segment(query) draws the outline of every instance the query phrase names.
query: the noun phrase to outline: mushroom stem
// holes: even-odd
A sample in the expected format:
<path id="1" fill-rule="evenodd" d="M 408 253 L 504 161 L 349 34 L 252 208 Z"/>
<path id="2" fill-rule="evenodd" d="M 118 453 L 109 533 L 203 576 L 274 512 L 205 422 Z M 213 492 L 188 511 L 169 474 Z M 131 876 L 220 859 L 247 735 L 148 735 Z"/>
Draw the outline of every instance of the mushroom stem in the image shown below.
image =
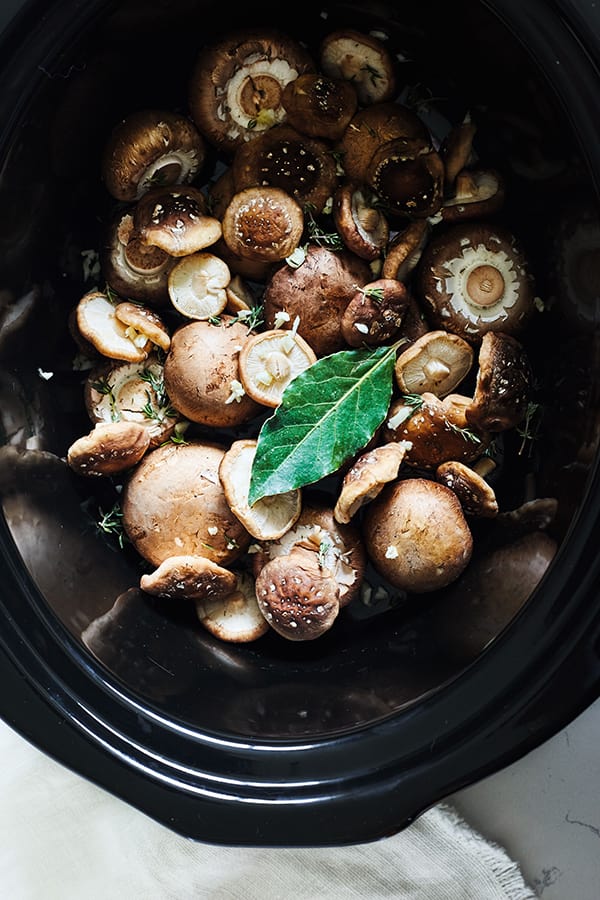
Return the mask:
<path id="1" fill-rule="evenodd" d="M 444 363 L 437 359 L 431 359 L 424 365 L 423 370 L 426 375 L 434 382 L 440 381 L 446 378 L 451 373 L 451 369 Z"/>
<path id="2" fill-rule="evenodd" d="M 505 288 L 505 283 L 501 272 L 495 267 L 487 264 L 478 266 L 470 273 L 467 279 L 466 286 L 467 292 L 472 303 L 484 307 L 493 306 L 503 295 Z"/>

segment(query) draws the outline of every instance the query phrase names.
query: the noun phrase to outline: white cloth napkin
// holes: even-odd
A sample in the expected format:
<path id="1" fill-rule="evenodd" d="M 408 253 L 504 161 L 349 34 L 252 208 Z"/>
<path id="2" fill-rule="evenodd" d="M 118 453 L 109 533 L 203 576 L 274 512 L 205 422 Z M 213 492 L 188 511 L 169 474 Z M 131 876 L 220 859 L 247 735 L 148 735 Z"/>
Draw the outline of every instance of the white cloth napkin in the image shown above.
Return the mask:
<path id="1" fill-rule="evenodd" d="M 329 900 L 397 898 L 404 900 L 529 900 L 537 896 L 524 881 L 518 864 L 501 848 L 474 831 L 452 808 L 442 803 L 423 814 L 415 823 L 394 836 L 372 842 L 335 848 L 230 848 L 191 841 L 178 835 L 44 755 L 0 721 L 0 897 L 12 900 L 249 900 Z"/>

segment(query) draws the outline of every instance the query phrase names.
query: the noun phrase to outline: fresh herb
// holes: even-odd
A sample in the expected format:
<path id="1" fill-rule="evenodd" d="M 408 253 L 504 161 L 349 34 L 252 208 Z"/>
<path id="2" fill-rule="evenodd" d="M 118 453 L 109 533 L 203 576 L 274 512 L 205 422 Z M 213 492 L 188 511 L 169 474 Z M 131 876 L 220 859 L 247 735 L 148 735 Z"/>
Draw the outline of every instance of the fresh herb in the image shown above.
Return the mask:
<path id="1" fill-rule="evenodd" d="M 539 403 L 531 401 L 527 406 L 523 423 L 521 427 L 516 428 L 516 432 L 522 439 L 518 452 L 519 457 L 523 454 L 528 447 L 528 456 L 532 456 L 533 446 L 539 434 L 543 413 L 543 407 Z"/>
<path id="2" fill-rule="evenodd" d="M 401 424 L 407 420 L 419 409 L 423 406 L 424 402 L 422 395 L 415 393 L 408 393 L 401 396 L 402 405 L 398 410 L 389 420 L 387 424 L 390 429 L 395 430 Z"/>
<path id="3" fill-rule="evenodd" d="M 151 390 L 146 392 L 147 402 L 141 410 L 145 417 L 156 421 L 162 423 L 167 419 L 177 416 L 177 412 L 172 406 L 165 389 L 162 373 L 157 374 L 150 369 L 144 369 L 139 374 L 139 378 L 148 384 Z"/>
<path id="4" fill-rule="evenodd" d="M 116 305 L 122 302 L 121 297 L 112 289 L 110 285 L 106 284 L 104 292 L 107 298 L 111 304 Z"/>
<path id="5" fill-rule="evenodd" d="M 481 444 L 481 437 L 471 430 L 467 428 L 459 426 L 450 421 L 446 422 L 448 428 L 455 433 L 459 435 L 466 441 L 476 444 Z"/>
<path id="6" fill-rule="evenodd" d="M 318 563 L 320 568 L 322 569 L 327 567 L 327 562 L 328 556 L 332 548 L 331 542 L 326 540 L 322 540 L 319 545 L 318 558 Z"/>
<path id="7" fill-rule="evenodd" d="M 368 64 L 365 64 L 362 68 L 363 71 L 367 72 L 370 78 L 372 85 L 376 86 L 378 81 L 383 78 L 383 74 L 379 70 Z"/>
<path id="8" fill-rule="evenodd" d="M 397 344 L 375 348 L 341 351 L 322 358 L 294 378 L 285 390 L 280 404 L 272 416 L 265 421 L 260 431 L 252 470 L 248 500 L 251 505 L 263 497 L 283 493 L 317 481 L 340 468 L 342 464 L 368 443 L 387 414 L 392 390 L 392 380 L 397 348 Z"/>
<path id="9" fill-rule="evenodd" d="M 105 534 L 116 537 L 119 546 L 122 550 L 128 539 L 123 526 L 123 513 L 119 503 L 117 501 L 109 512 L 105 512 L 99 507 L 100 517 L 97 522 L 97 526 L 100 531 Z"/>
<path id="10" fill-rule="evenodd" d="M 92 389 L 103 396 L 108 397 L 110 407 L 111 421 L 116 422 L 121 420 L 121 414 L 117 407 L 117 401 L 113 391 L 113 387 L 107 378 L 102 377 L 91 383 Z"/>
<path id="11" fill-rule="evenodd" d="M 248 330 L 248 333 L 257 329 L 263 324 L 264 320 L 263 316 L 264 308 L 262 304 L 258 304 L 249 309 L 241 309 L 232 319 L 226 323 L 228 328 L 238 322 L 239 322 L 247 326 Z"/>
<path id="12" fill-rule="evenodd" d="M 370 299 L 377 303 L 382 303 L 384 299 L 384 292 L 382 288 L 369 287 L 365 288 L 357 286 L 356 287 L 358 293 L 361 293 L 366 299 Z"/>

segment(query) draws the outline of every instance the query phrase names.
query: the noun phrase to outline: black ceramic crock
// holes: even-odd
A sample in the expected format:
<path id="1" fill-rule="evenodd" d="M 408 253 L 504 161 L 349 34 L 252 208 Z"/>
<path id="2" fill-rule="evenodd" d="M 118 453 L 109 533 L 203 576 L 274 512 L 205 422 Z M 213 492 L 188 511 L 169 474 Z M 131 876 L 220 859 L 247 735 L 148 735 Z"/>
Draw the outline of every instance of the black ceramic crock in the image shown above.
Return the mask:
<path id="1" fill-rule="evenodd" d="M 9 724 L 50 755 L 181 834 L 207 842 L 235 845 L 338 845 L 379 839 L 404 827 L 430 805 L 519 758 L 568 723 L 598 695 L 600 682 L 600 481 L 597 469 L 599 414 L 600 231 L 597 196 L 600 159 L 600 12 L 587 3 L 501 0 L 497 2 L 305 4 L 293 16 L 295 34 L 312 47 L 324 31 L 339 24 L 386 31 L 404 55 L 406 80 L 451 121 L 477 109 L 481 154 L 508 174 L 510 185 L 506 214 L 530 256 L 544 308 L 528 338 L 546 412 L 533 451 L 513 454 L 497 485 L 505 509 L 517 508 L 533 496 L 558 503 L 551 521 L 520 526 L 544 528 L 559 549 L 530 599 L 508 615 L 493 608 L 493 596 L 505 573 L 493 570 L 481 596 L 483 612 L 464 616 L 465 585 L 460 581 L 445 595 L 351 609 L 324 638 L 300 646 L 269 635 L 252 645 L 217 643 L 185 610 L 168 608 L 137 591 L 138 562 L 95 529 L 92 511 L 112 502 L 106 487 L 82 484 L 63 461 L 70 442 L 87 430 L 67 317 L 85 287 L 83 266 L 109 204 L 99 177 L 99 154 L 109 129 L 125 112 L 145 105 L 182 107 L 194 53 L 213 31 L 231 26 L 231 12 L 218 4 L 173 0 L 167 3 L 29 0 L 4 32 L 0 57 L 0 391 L 3 445 L 0 451 L 0 712 Z M 255 3 L 235 24 L 280 24 L 280 7 Z"/>

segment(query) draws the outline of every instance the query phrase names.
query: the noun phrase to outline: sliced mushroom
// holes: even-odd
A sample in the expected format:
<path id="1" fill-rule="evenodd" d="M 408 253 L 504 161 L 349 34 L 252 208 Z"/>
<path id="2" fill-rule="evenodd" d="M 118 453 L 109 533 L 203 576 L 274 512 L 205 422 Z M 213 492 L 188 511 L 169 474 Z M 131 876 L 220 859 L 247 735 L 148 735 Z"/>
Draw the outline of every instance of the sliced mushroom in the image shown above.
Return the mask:
<path id="1" fill-rule="evenodd" d="M 192 117 L 200 131 L 210 143 L 229 154 L 246 141 L 251 141 L 268 129 L 285 120 L 286 114 L 282 102 L 282 94 L 286 85 L 302 74 L 315 71 L 315 65 L 309 54 L 300 43 L 273 28 L 248 28 L 228 34 L 200 51 L 189 81 L 189 104 Z"/>
<path id="2" fill-rule="evenodd" d="M 78 334 L 102 355 L 113 359 L 134 362 L 140 362 L 146 359 L 153 346 L 147 336 L 136 333 L 116 316 L 116 304 L 112 303 L 104 292 L 92 291 L 85 294 L 78 302 L 75 313 L 75 322 Z"/>
<path id="3" fill-rule="evenodd" d="M 372 449 L 360 456 L 344 476 L 341 489 L 334 510 L 334 517 L 338 523 L 348 524 L 361 507 L 378 496 L 385 484 L 397 478 L 399 469 L 410 446 L 407 442 L 392 442 Z"/>
<path id="4" fill-rule="evenodd" d="M 235 589 L 237 581 L 236 575 L 204 556 L 186 555 L 167 557 L 152 573 L 141 575 L 140 588 L 145 592 L 155 596 L 169 599 L 184 598 L 194 600 L 205 599 L 215 601 L 221 600 Z"/>
<path id="5" fill-rule="evenodd" d="M 103 275 L 107 283 L 117 294 L 145 303 L 158 306 L 168 302 L 167 285 L 168 274 L 175 260 L 159 247 L 145 245 L 135 233 L 132 213 L 128 211 L 117 215 L 108 228 L 104 245 L 100 253 L 100 260 Z"/>
<path id="6" fill-rule="evenodd" d="M 459 461 L 447 461 L 436 468 L 436 479 L 454 492 L 457 496 L 466 515 L 477 517 L 492 518 L 498 514 L 499 508 L 494 490 L 476 470 Z"/>
<path id="7" fill-rule="evenodd" d="M 466 397 L 462 403 L 455 399 L 460 396 L 451 394 L 442 399 L 431 393 L 425 391 L 415 403 L 415 398 L 401 397 L 392 402 L 383 432 L 384 441 L 408 441 L 411 446 L 405 457 L 407 465 L 427 470 L 436 469 L 441 463 L 451 460 L 457 460 L 467 463 L 477 459 L 485 450 L 489 443 L 490 437 L 487 433 L 478 431 L 468 426 L 465 417 L 465 409 L 472 401 Z"/>
<path id="8" fill-rule="evenodd" d="M 441 219 L 446 222 L 455 222 L 467 219 L 482 218 L 493 215 L 501 209 L 504 203 L 505 195 L 505 186 L 504 179 L 500 172 L 490 169 L 479 168 L 477 169 L 463 170 L 456 176 L 453 196 L 444 200 L 440 213 Z"/>
<path id="9" fill-rule="evenodd" d="M 339 612 L 339 586 L 330 571 L 320 566 L 317 555 L 301 548 L 293 548 L 290 553 L 274 558 L 263 567 L 256 580 L 256 593 L 260 610 L 268 623 L 277 633 L 288 640 L 299 641 L 312 640 L 321 636 L 331 628 Z"/>
<path id="10" fill-rule="evenodd" d="M 435 481 L 423 478 L 409 478 L 387 485 L 378 497 L 367 507 L 365 515 L 365 540 L 368 554 L 376 569 L 394 586 L 410 593 L 430 592 L 446 586 L 458 578 L 470 563 L 473 547 L 473 537 L 457 497 L 450 489 Z"/>
<path id="11" fill-rule="evenodd" d="M 154 447 L 169 439 L 180 419 L 179 413 L 173 409 L 164 387 L 163 366 L 154 355 L 150 355 L 143 363 L 105 363 L 92 369 L 87 377 L 84 390 L 86 408 L 92 422 L 130 421 L 145 426 L 150 435 L 150 447 Z"/>
<path id="12" fill-rule="evenodd" d="M 123 201 L 136 201 L 152 187 L 188 183 L 192 181 L 202 166 L 206 153 L 204 140 L 193 123 L 185 116 L 167 110 L 145 109 L 130 114 L 114 128 L 105 148 L 102 163 L 102 175 L 107 188 L 114 198 Z"/>
<path id="13" fill-rule="evenodd" d="M 219 324 L 212 324 L 208 321 L 193 321 L 179 328 L 172 336 L 171 347 L 164 364 L 164 376 L 165 388 L 173 406 L 190 421 L 210 426 L 225 427 L 247 423 L 261 411 L 261 407 L 245 393 L 239 377 L 239 354 L 248 336 L 247 326 L 229 316 L 221 315 Z"/>
<path id="14" fill-rule="evenodd" d="M 196 612 L 199 620 L 203 627 L 214 636 L 223 641 L 233 643 L 246 643 L 256 640 L 269 631 L 269 624 L 261 612 L 256 598 L 254 578 L 246 572 L 239 572 L 237 576 L 237 585 L 232 592 L 221 598 L 201 598 L 196 601 Z"/>
<path id="15" fill-rule="evenodd" d="M 479 343 L 486 331 L 500 331 L 516 335 L 523 330 L 534 310 L 533 279 L 526 259 L 514 235 L 501 227 L 489 224 L 455 224 L 432 238 L 424 250 L 419 267 L 418 286 L 433 326 L 455 333 L 472 343 Z"/>
<path id="16" fill-rule="evenodd" d="M 286 258 L 299 246 L 304 227 L 304 216 L 300 204 L 288 193 L 276 185 L 263 187 L 249 187 L 236 193 L 225 210 L 222 223 L 223 239 L 232 252 L 243 258 L 257 261 L 261 263 L 272 263 Z"/>
<path id="17" fill-rule="evenodd" d="M 209 251 L 201 251 L 181 258 L 174 266 L 169 274 L 168 285 L 169 297 L 174 308 L 188 319 L 205 320 L 219 316 L 227 304 L 227 288 L 231 279 L 231 274 L 228 266 L 220 257 Z"/>
<path id="18" fill-rule="evenodd" d="M 418 339 L 408 348 L 398 355 L 395 365 L 395 379 L 400 390 L 406 394 L 415 394 L 432 393 L 441 398 L 452 392 L 464 379 L 471 369 L 474 358 L 472 346 L 458 336 L 441 330 L 428 332 Z"/>
<path id="19" fill-rule="evenodd" d="M 318 358 L 306 341 L 293 331 L 277 329 L 272 329 L 255 334 L 245 342 L 239 357 L 240 380 L 247 394 L 258 403 L 274 408 L 278 406 L 289 383 L 299 374 L 311 366 Z"/>
<path id="20" fill-rule="evenodd" d="M 416 219 L 397 232 L 385 248 L 381 277 L 388 278 L 394 278 L 400 281 L 404 281 L 412 271 L 416 268 L 429 237 L 430 231 L 430 225 L 427 219 Z"/>
<path id="21" fill-rule="evenodd" d="M 414 218 L 426 218 L 432 216 L 440 210 L 443 203 L 444 181 L 444 167 L 438 152 L 431 145 L 429 137 L 425 139 L 396 139 L 385 142 L 377 148 L 366 168 L 365 179 L 388 209 L 399 215 Z"/>
<path id="22" fill-rule="evenodd" d="M 338 185 L 333 197 L 332 215 L 337 229 L 346 247 L 361 258 L 372 261 L 381 256 L 389 240 L 389 224 L 384 214 L 375 204 L 375 197 L 367 187 L 347 182 Z"/>
<path id="23" fill-rule="evenodd" d="M 302 495 L 300 490 L 293 490 L 270 497 L 265 497 L 250 506 L 248 502 L 248 491 L 250 486 L 252 467 L 256 453 L 257 441 L 253 439 L 241 439 L 233 442 L 223 457 L 219 470 L 219 476 L 229 507 L 251 535 L 258 540 L 274 540 L 279 538 L 295 524 L 301 512 Z"/>
<path id="24" fill-rule="evenodd" d="M 357 110 L 358 100 L 354 85 L 343 79 L 330 78 L 322 74 L 305 73 L 286 85 L 282 94 L 282 104 L 285 109 L 288 123 L 298 131 L 309 136 L 331 140 L 339 140 Z"/>
<path id="25" fill-rule="evenodd" d="M 320 66 L 324 73 L 333 78 L 347 79 L 356 90 L 360 104 L 366 106 L 379 102 L 384 102 L 392 99 L 396 91 L 396 70 L 394 60 L 384 43 L 377 36 L 352 29 L 342 29 L 329 33 L 322 42 L 319 53 Z"/>
<path id="26" fill-rule="evenodd" d="M 170 347 L 170 334 L 167 326 L 159 314 L 152 309 L 129 301 L 124 301 L 115 305 L 115 314 L 118 320 L 126 326 L 126 333 L 134 343 L 138 342 L 142 339 L 149 341 L 166 353 Z"/>
<path id="27" fill-rule="evenodd" d="M 77 474 L 87 476 L 99 476 L 112 475 L 135 466 L 147 452 L 150 442 L 150 433 L 144 426 L 134 422 L 120 421 L 96 424 L 90 433 L 79 438 L 69 448 L 67 454 L 67 463 Z"/>
<path id="28" fill-rule="evenodd" d="M 403 283 L 392 279 L 379 279 L 359 288 L 343 313 L 341 320 L 341 329 L 344 339 L 349 346 L 353 347 L 381 345 L 398 335 L 402 325 L 404 313 L 408 305 L 409 298 L 407 290 Z"/>
<path id="29" fill-rule="evenodd" d="M 336 164 L 329 145 L 323 140 L 303 134 L 286 123 L 273 128 L 237 149 L 231 164 L 236 191 L 242 191 L 247 188 L 256 187 L 263 189 L 267 187 L 278 188 L 296 199 L 302 208 L 309 205 L 316 215 L 321 213 L 333 194 L 337 185 Z"/>
<path id="30" fill-rule="evenodd" d="M 190 440 L 184 443 L 169 443 L 158 447 L 147 454 L 131 472 L 122 491 L 123 527 L 133 546 L 142 557 L 155 566 L 174 556 L 198 556 L 205 557 L 225 567 L 237 559 L 249 546 L 251 537 L 230 509 L 221 485 L 218 472 L 226 448 L 216 443 Z"/>
<path id="31" fill-rule="evenodd" d="M 204 249 L 216 243 L 222 235 L 221 221 L 206 213 L 206 199 L 200 189 L 189 186 L 179 188 L 152 188 L 139 200 L 134 209 L 133 216 L 134 229 L 144 244 L 160 248 L 173 257 L 181 257 Z"/>
<path id="32" fill-rule="evenodd" d="M 480 347 L 478 361 L 478 371 L 473 401 L 465 411 L 466 418 L 470 425 L 478 429 L 494 432 L 505 430 L 519 424 L 524 418 L 533 393 L 533 375 L 529 359 L 524 347 L 515 337 L 499 332 L 488 332 L 483 337 Z"/>

